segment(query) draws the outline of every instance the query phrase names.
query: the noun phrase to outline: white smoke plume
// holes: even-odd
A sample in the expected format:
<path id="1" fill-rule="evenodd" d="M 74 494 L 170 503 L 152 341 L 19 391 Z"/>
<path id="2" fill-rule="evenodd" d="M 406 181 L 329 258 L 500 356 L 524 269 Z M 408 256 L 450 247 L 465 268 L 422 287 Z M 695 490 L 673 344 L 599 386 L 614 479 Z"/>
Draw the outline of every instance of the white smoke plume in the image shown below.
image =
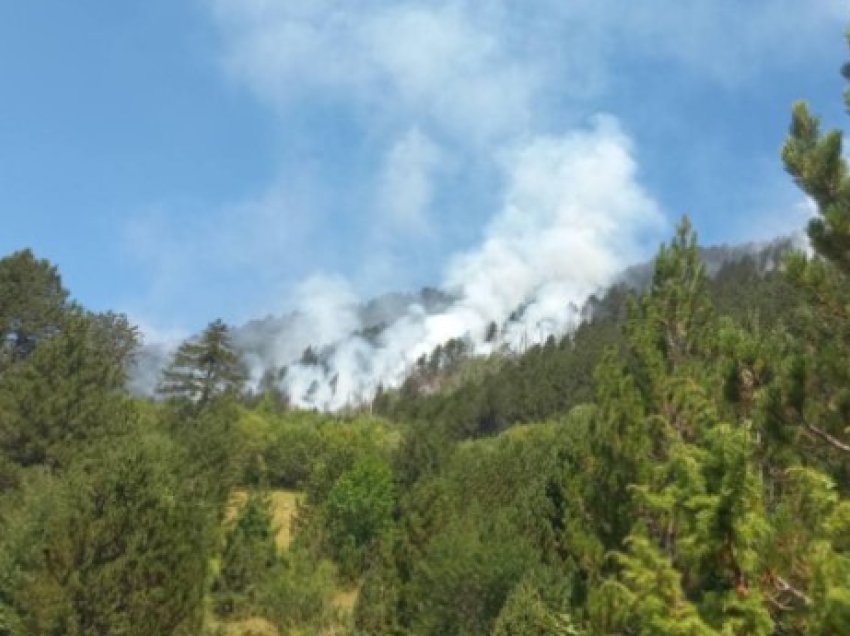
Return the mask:
<path id="1" fill-rule="evenodd" d="M 608 104 L 630 68 L 669 68 L 726 88 L 787 65 L 790 58 L 806 61 L 843 19 L 842 1 L 752 3 L 729 0 L 696 0 L 686 6 L 654 0 L 639 3 L 597 2 L 417 0 L 398 3 L 334 0 L 203 0 L 220 38 L 222 67 L 236 87 L 247 89 L 281 124 L 284 161 L 269 194 L 250 199 L 247 205 L 228 206 L 191 231 L 165 223 L 140 223 L 130 234 L 159 273 L 153 296 L 173 305 L 181 290 L 194 286 L 191 273 L 213 268 L 228 283 L 242 276 L 266 277 L 264 288 L 289 283 L 293 264 L 301 267 L 322 250 L 301 251 L 320 244 L 333 210 L 349 217 L 348 228 L 326 232 L 364 255 L 350 276 L 365 287 L 382 288 L 403 265 L 414 238 L 431 245 L 469 235 L 440 231 L 448 213 L 463 214 L 458 200 L 491 201 L 490 183 L 502 183 L 501 200 L 477 245 L 448 259 L 437 293 L 389 296 L 364 305 L 345 278 L 317 274 L 300 287 L 292 314 L 253 321 L 234 330 L 234 339 L 258 384 L 268 370 L 287 369 L 277 380 L 296 405 L 330 410 L 368 401 L 379 387 L 399 386 L 419 358 L 452 338 L 463 338 L 472 352 L 484 355 L 497 348 L 517 351 L 573 328 L 586 297 L 609 283 L 627 266 L 644 259 L 660 237 L 663 221 L 657 205 L 639 183 L 632 144 L 613 118 L 600 117 L 588 128 L 554 136 L 551 130 L 569 130 L 604 97 Z M 628 113 L 632 126 L 654 129 L 658 110 L 648 107 Z M 315 136 L 317 122 L 347 131 L 331 146 L 325 131 Z M 686 174 L 705 175 L 699 153 L 688 153 Z M 305 158 L 316 155 L 319 169 L 304 171 Z M 475 209 L 462 220 L 480 227 Z M 325 167 L 321 158 L 331 150 L 336 158 Z M 667 102 L 664 91 L 646 103 Z M 496 340 L 487 337 L 494 322 L 498 329 Z M 150 375 L 157 361 L 140 366 Z M 755 225 L 775 235 L 766 221 Z M 768 180 L 764 202 L 775 186 Z M 359 148 L 347 166 L 349 149 Z M 627 82 L 632 91 L 645 87 Z"/>
<path id="2" fill-rule="evenodd" d="M 501 157 L 505 186 L 502 206 L 486 228 L 480 244 L 450 259 L 439 291 L 431 290 L 415 295 L 392 295 L 364 305 L 344 278 L 317 274 L 301 284 L 296 296 L 296 310 L 289 315 L 250 322 L 234 331 L 234 342 L 250 369 L 255 387 L 268 370 L 287 369 L 278 382 L 294 406 L 333 411 L 370 402 L 379 388 L 398 387 L 419 359 L 453 338 L 463 339 L 473 354 L 487 355 L 495 349 L 517 351 L 573 329 L 580 320 L 580 307 L 589 295 L 612 282 L 624 268 L 647 256 L 648 248 L 654 247 L 665 223 L 658 206 L 637 181 L 637 167 L 630 140 L 613 117 L 599 116 L 590 127 L 560 136 L 537 137 L 519 145 Z M 137 369 L 138 374 L 151 375 L 150 370 L 165 357 L 155 343 L 149 360 Z M 493 322 L 500 329 L 495 341 L 486 335 Z M 137 387 L 152 384 L 136 377 Z"/>
<path id="3" fill-rule="evenodd" d="M 362 331 L 377 324 L 364 322 L 355 293 L 340 279 L 316 278 L 303 285 L 298 310 L 264 348 L 264 356 L 251 359 L 255 379 L 267 366 L 288 367 L 281 384 L 295 406 L 333 410 L 371 400 L 379 386 L 394 387 L 402 382 L 417 359 L 452 338 L 465 338 L 474 353 L 488 354 L 495 345 L 484 337 L 491 322 L 503 327 L 497 344 L 514 351 L 570 330 L 578 320 L 578 307 L 589 294 L 610 282 L 619 271 L 645 254 L 646 237 L 655 236 L 664 224 L 657 205 L 638 183 L 631 143 L 613 118 L 599 116 L 590 128 L 558 137 L 538 137 L 506 154 L 503 161 L 506 178 L 503 206 L 490 223 L 479 246 L 455 256 L 448 265 L 442 286 L 454 300 L 435 310 L 413 301 L 401 307 L 372 336 Z M 298 360 L 307 345 L 317 352 L 320 360 Z"/>

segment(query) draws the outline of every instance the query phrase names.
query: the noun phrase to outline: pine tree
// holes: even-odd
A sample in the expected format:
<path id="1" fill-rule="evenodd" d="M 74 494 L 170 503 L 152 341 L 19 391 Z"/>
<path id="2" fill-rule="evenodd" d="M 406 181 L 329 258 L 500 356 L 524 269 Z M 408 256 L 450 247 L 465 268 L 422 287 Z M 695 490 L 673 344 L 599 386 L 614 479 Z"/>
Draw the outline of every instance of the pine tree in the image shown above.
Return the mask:
<path id="1" fill-rule="evenodd" d="M 45 260 L 37 260 L 30 249 L 14 253 L 0 260 L 0 373 L 8 364 L 21 360 L 32 352 L 39 341 L 57 332 L 60 328 L 67 305 L 68 291 L 63 288 L 57 268 Z"/>
<path id="2" fill-rule="evenodd" d="M 239 392 L 244 385 L 247 375 L 244 367 L 232 346 L 228 327 L 219 319 L 209 324 L 198 338 L 184 342 L 175 353 L 171 364 L 164 372 L 158 391 L 164 396 L 187 400 L 200 409 L 216 396 Z"/>
<path id="3" fill-rule="evenodd" d="M 812 259 L 797 253 L 787 264 L 792 280 L 809 294 L 810 305 L 797 333 L 800 344 L 796 358 L 788 362 L 787 393 L 783 406 L 787 418 L 800 429 L 810 448 L 810 455 L 823 455 L 819 447 L 825 447 L 832 456 L 834 474 L 844 476 L 838 481 L 846 483 L 850 441 L 846 424 L 850 419 L 850 367 L 846 364 L 850 351 L 850 177 L 847 163 L 843 156 L 842 133 L 836 129 L 822 135 L 819 119 L 811 114 L 805 102 L 794 105 L 789 137 L 782 152 L 785 167 L 800 187 L 817 205 L 818 215 L 810 221 L 807 231 L 816 255 Z M 841 69 L 845 77 L 850 79 L 850 64 Z M 850 108 L 850 90 L 845 95 L 845 101 Z"/>
<path id="4" fill-rule="evenodd" d="M 713 330 L 713 309 L 708 293 L 708 279 L 697 248 L 697 237 L 688 218 L 684 217 L 676 228 L 676 233 L 670 245 L 662 245 L 655 259 L 653 275 L 649 289 L 637 302 L 630 302 L 626 331 L 627 342 L 634 374 L 648 407 L 663 407 L 669 385 L 665 378 L 689 374 L 684 369 L 689 361 L 710 349 Z"/>
<path id="5" fill-rule="evenodd" d="M 660 248 L 650 289 L 632 307 L 627 328 L 627 359 L 646 414 L 612 439 L 624 439 L 624 433 L 641 431 L 642 447 L 633 457 L 638 461 L 632 482 L 622 486 L 630 495 L 627 518 L 633 525 L 616 560 L 620 571 L 593 594 L 603 607 L 614 591 L 619 598 L 621 627 L 642 633 L 697 634 L 702 633 L 769 634 L 773 624 L 756 587 L 761 571 L 758 551 L 763 547 L 768 525 L 762 499 L 762 482 L 752 463 L 753 437 L 748 428 L 722 422 L 722 366 L 717 354 L 716 323 L 708 296 L 707 278 L 696 248 L 696 236 L 685 218 L 670 246 Z M 613 375 L 610 365 L 600 368 L 598 387 L 608 386 Z M 612 395 L 599 394 L 601 413 L 617 402 Z M 604 629 L 619 629 L 610 624 Z"/>
<path id="6" fill-rule="evenodd" d="M 835 483 L 828 476 L 811 467 L 793 466 L 786 471 L 781 485 L 783 492 L 771 515 L 770 540 L 762 556 L 766 562 L 762 581 L 763 594 L 776 621 L 779 633 L 838 634 L 850 633 L 850 501 L 839 496 Z"/>
<path id="7" fill-rule="evenodd" d="M 595 633 L 614 633 L 637 634 L 644 636 L 720 636 L 719 632 L 707 624 L 700 616 L 695 606 L 687 597 L 681 585 L 681 573 L 674 567 L 669 558 L 643 533 L 637 532 L 628 539 L 627 552 L 616 554 L 616 560 L 621 569 L 620 580 L 610 579 L 592 594 L 589 604 L 590 619 Z"/>
<path id="8" fill-rule="evenodd" d="M 215 585 L 219 611 L 226 614 L 236 611 L 247 611 L 257 602 L 259 593 L 278 559 L 269 497 L 261 492 L 251 493 L 239 512 L 233 528 L 228 534 L 222 560 L 220 573 Z"/>
<path id="9" fill-rule="evenodd" d="M 578 636 L 579 633 L 572 622 L 569 615 L 559 612 L 548 606 L 536 588 L 528 580 L 522 580 L 509 595 L 498 616 L 491 636 Z"/>
<path id="10" fill-rule="evenodd" d="M 67 464 L 71 456 L 100 437 L 125 430 L 136 419 L 124 390 L 128 363 L 137 345 L 136 333 L 123 316 L 87 314 L 77 309 L 68 311 L 61 331 L 41 343 L 27 359 L 11 367 L 0 379 L 0 450 L 13 461 L 24 466 L 42 464 L 54 469 Z"/>
<path id="11" fill-rule="evenodd" d="M 38 492 L 32 493 L 7 531 L 33 547 L 19 549 L 12 565 L 19 579 L 13 601 L 26 634 L 198 634 L 209 555 L 205 540 L 212 517 L 202 503 L 191 498 L 178 478 L 176 467 L 179 457 L 169 439 L 139 432 L 102 441 L 90 458 L 81 459 L 61 477 L 41 484 Z"/>
<path id="12" fill-rule="evenodd" d="M 593 534 L 601 540 L 606 549 L 618 549 L 631 528 L 636 510 L 630 488 L 632 484 L 646 482 L 649 478 L 655 443 L 648 419 L 646 406 L 634 379 L 615 351 L 611 349 L 603 358 L 595 372 L 597 409 L 593 412 L 593 426 L 588 435 L 589 444 L 585 452 L 592 460 L 582 457 L 577 460 L 588 463 L 591 472 L 588 476 L 589 491 L 584 498 L 588 509 L 584 523 L 592 525 Z"/>

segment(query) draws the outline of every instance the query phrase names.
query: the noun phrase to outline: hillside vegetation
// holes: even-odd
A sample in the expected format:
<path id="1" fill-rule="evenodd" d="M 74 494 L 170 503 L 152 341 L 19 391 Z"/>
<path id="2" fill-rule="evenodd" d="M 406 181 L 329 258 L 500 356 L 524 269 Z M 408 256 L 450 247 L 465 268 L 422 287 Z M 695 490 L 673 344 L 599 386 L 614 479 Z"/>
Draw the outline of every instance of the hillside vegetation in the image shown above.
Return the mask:
<path id="1" fill-rule="evenodd" d="M 132 397 L 125 388 L 139 333 L 122 315 L 90 312 L 71 301 L 55 267 L 26 249 L 0 259 L 0 634 L 316 634 L 669 635 L 850 634 L 850 180 L 839 133 L 821 134 L 818 123 L 803 104 L 796 105 L 783 157 L 787 169 L 820 211 L 808 226 L 812 254 L 785 249 L 733 260 L 710 277 L 687 218 L 658 253 L 644 286 L 616 286 L 587 304 L 587 320 L 576 332 L 524 352 L 471 360 L 454 341 L 423 360 L 402 388 L 381 393 L 370 407 L 342 415 L 287 410 L 272 387 L 260 395 L 244 393 L 246 375 L 227 326 L 218 320 L 177 350 L 153 400 Z"/>

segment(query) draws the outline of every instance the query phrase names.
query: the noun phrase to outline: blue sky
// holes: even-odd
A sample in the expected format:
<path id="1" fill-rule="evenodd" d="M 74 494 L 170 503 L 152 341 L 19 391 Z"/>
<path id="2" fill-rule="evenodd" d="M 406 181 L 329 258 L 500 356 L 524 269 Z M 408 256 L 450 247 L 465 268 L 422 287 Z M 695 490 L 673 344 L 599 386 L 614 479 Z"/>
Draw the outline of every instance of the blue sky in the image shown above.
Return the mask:
<path id="1" fill-rule="evenodd" d="M 637 249 L 629 257 L 649 253 L 679 215 L 689 213 L 706 243 L 763 239 L 803 226 L 806 204 L 784 173 L 778 157 L 793 100 L 805 97 L 830 126 L 843 126 L 840 67 L 846 57 L 844 1 L 753 0 L 554 1 L 442 0 L 395 2 L 331 0 L 149 0 L 139 3 L 42 1 L 0 3 L 0 253 L 28 246 L 58 264 L 73 295 L 90 308 L 126 311 L 153 333 L 193 331 L 218 316 L 233 322 L 291 308 L 317 274 L 341 280 L 356 296 L 449 283 L 495 234 L 527 217 L 529 242 L 546 233 L 552 216 L 535 212 L 535 197 L 510 197 L 530 183 L 548 192 L 550 172 L 540 157 L 557 160 L 556 143 L 576 143 L 575 131 L 611 131 L 635 164 L 624 178 L 651 201 L 658 214 L 620 216 Z"/>

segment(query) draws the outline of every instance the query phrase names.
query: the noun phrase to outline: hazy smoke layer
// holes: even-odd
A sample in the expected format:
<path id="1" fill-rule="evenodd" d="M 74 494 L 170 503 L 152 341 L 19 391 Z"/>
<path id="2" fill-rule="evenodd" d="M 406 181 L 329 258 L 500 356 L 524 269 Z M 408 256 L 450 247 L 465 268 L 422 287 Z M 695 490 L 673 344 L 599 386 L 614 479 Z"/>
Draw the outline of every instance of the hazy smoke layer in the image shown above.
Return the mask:
<path id="1" fill-rule="evenodd" d="M 398 386 L 419 357 L 452 338 L 464 338 L 475 353 L 487 353 L 495 346 L 516 350 L 568 330 L 578 320 L 578 306 L 591 293 L 607 283 L 628 264 L 643 256 L 640 247 L 663 225 L 658 207 L 637 183 L 630 142 L 613 119 L 599 118 L 590 129 L 558 137 L 539 137 L 514 150 L 503 160 L 507 185 L 502 208 L 489 225 L 479 246 L 451 259 L 442 286 L 452 295 L 429 305 L 417 296 L 400 300 L 380 317 L 368 317 L 343 279 L 319 277 L 309 280 L 301 289 L 298 312 L 282 321 L 272 337 L 265 329 L 265 346 L 250 346 L 243 331 L 238 339 L 243 348 L 255 352 L 248 355 L 255 379 L 271 366 L 288 368 L 280 381 L 294 405 L 332 410 L 370 400 L 379 386 Z M 501 329 L 495 342 L 485 340 L 491 322 Z M 317 354 L 300 359 L 307 345 Z M 380 314 L 379 307 L 372 307 L 372 314 Z"/>
<path id="2" fill-rule="evenodd" d="M 278 384 L 294 406 L 333 410 L 370 401 L 379 387 L 398 387 L 421 356 L 454 337 L 464 339 L 469 352 L 486 355 L 496 348 L 517 351 L 573 328 L 580 318 L 579 308 L 590 294 L 610 283 L 625 267 L 647 256 L 646 248 L 654 247 L 664 223 L 657 205 L 637 182 L 631 143 L 613 118 L 599 117 L 590 128 L 562 136 L 538 137 L 518 146 L 502 158 L 505 186 L 502 208 L 489 223 L 478 246 L 449 260 L 440 291 L 427 289 L 417 294 L 391 294 L 364 305 L 342 277 L 317 275 L 304 282 L 298 290 L 294 313 L 250 322 L 234 330 L 234 342 L 249 367 L 255 387 L 262 381 Z M 166 348 L 156 343 L 145 350 L 132 385 L 147 394 L 155 384 L 155 370 L 164 366 Z"/>

